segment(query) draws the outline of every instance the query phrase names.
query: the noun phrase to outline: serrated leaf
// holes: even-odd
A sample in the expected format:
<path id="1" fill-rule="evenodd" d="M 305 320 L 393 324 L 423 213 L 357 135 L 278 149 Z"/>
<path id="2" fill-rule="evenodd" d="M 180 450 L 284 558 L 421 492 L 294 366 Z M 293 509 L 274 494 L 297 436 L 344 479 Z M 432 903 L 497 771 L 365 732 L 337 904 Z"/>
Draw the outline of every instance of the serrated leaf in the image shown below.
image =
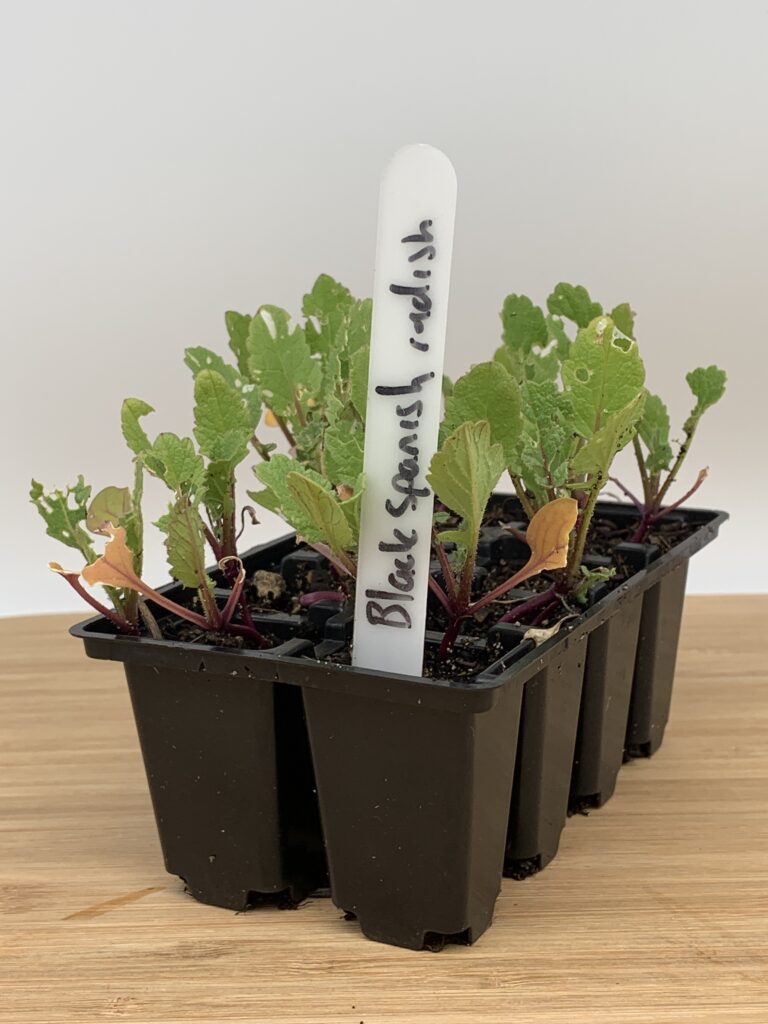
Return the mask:
<path id="1" fill-rule="evenodd" d="M 511 294 L 505 298 L 501 313 L 503 339 L 506 345 L 513 350 L 528 354 L 534 346 L 544 348 L 549 341 L 547 325 L 543 311 L 526 296 Z"/>
<path id="2" fill-rule="evenodd" d="M 700 367 L 687 374 L 686 380 L 697 401 L 690 418 L 697 419 L 709 408 L 721 399 L 724 393 L 727 377 L 726 372 L 714 365 L 707 367 Z"/>
<path id="3" fill-rule="evenodd" d="M 324 459 L 326 475 L 333 485 L 345 484 L 353 487 L 363 470 L 364 438 L 362 426 L 354 421 L 339 421 L 327 428 L 323 436 Z"/>
<path id="4" fill-rule="evenodd" d="M 294 411 L 294 401 L 298 393 L 302 392 L 311 397 L 317 394 L 322 382 L 322 372 L 320 362 L 313 359 L 302 328 L 298 326 L 292 326 L 287 312 L 275 306 L 262 306 L 250 322 L 248 340 L 250 374 L 264 394 L 266 404 L 278 415 L 291 415 Z"/>
<path id="5" fill-rule="evenodd" d="M 598 485 L 603 486 L 608 480 L 608 470 L 615 455 L 631 440 L 645 403 L 645 392 L 643 391 L 625 407 L 604 417 L 602 425 L 575 455 L 570 463 L 571 473 L 578 475 L 584 474 L 597 477 Z"/>
<path id="6" fill-rule="evenodd" d="M 186 499 L 182 499 L 169 508 L 165 544 L 172 576 L 187 587 L 196 589 L 206 587 L 211 591 L 214 585 L 205 572 L 205 554 L 203 525 L 199 513 Z"/>
<path id="7" fill-rule="evenodd" d="M 234 311 L 227 311 L 225 315 L 225 322 L 229 337 L 230 348 L 235 356 L 240 373 L 247 379 L 249 375 L 249 361 L 248 336 L 250 324 L 252 317 L 248 315 L 244 315 Z"/>
<path id="8" fill-rule="evenodd" d="M 362 498 L 366 482 L 364 473 L 360 473 L 354 484 L 352 496 L 340 501 L 340 506 L 346 518 L 351 530 L 353 539 L 350 550 L 356 550 L 358 546 L 360 529 L 360 515 Z"/>
<path id="9" fill-rule="evenodd" d="M 325 478 L 308 467 L 304 467 L 296 460 L 282 454 L 274 454 L 270 460 L 253 467 L 254 476 L 267 488 L 261 491 L 248 491 L 249 497 L 258 504 L 274 512 L 279 512 L 288 523 L 299 533 L 306 536 L 306 530 L 312 530 L 311 522 L 306 518 L 302 506 L 297 503 L 287 481 L 288 475 L 295 472 L 303 473 L 325 489 L 330 490 L 330 485 Z"/>
<path id="10" fill-rule="evenodd" d="M 86 522 L 86 527 L 90 532 L 103 535 L 109 535 L 106 526 L 110 524 L 115 527 L 120 525 L 121 519 L 130 513 L 132 506 L 132 498 L 130 488 L 124 487 L 108 486 L 97 493 L 91 501 L 87 511 Z"/>
<path id="11" fill-rule="evenodd" d="M 350 308 L 355 301 L 348 289 L 328 275 L 322 274 L 316 280 L 311 291 L 304 296 L 302 309 L 304 314 L 317 320 L 318 327 L 310 319 L 306 325 L 306 339 L 311 352 L 327 355 L 336 343 L 337 334 L 346 318 Z"/>
<path id="12" fill-rule="evenodd" d="M 427 479 L 439 501 L 462 519 L 459 529 L 441 534 L 441 541 L 454 541 L 471 551 L 475 548 L 486 505 L 505 467 L 504 451 L 501 444 L 492 442 L 490 424 L 486 421 L 463 423 L 452 432 L 432 459 Z"/>
<path id="13" fill-rule="evenodd" d="M 370 349 L 364 348 L 354 353 L 350 360 L 350 384 L 349 389 L 350 399 L 354 408 L 362 420 L 365 421 L 367 403 Z"/>
<path id="14" fill-rule="evenodd" d="M 201 498 L 202 502 L 209 511 L 212 521 L 216 522 L 225 520 L 232 515 L 235 509 L 234 488 L 235 478 L 232 460 L 213 460 L 206 465 Z"/>
<path id="15" fill-rule="evenodd" d="M 603 311 L 600 304 L 592 301 L 586 289 L 582 286 L 562 282 L 557 284 L 547 300 L 547 307 L 550 314 L 564 317 L 572 321 L 580 328 L 586 328 L 597 317 L 602 315 Z"/>
<path id="16" fill-rule="evenodd" d="M 502 345 L 494 351 L 493 361 L 500 364 L 518 383 L 522 382 L 526 378 L 525 357 L 521 351 L 513 350 L 506 345 Z"/>
<path id="17" fill-rule="evenodd" d="M 630 338 L 635 338 L 634 325 L 635 313 L 631 308 L 630 303 L 621 303 L 614 307 L 610 314 L 611 318 L 620 331 Z"/>
<path id="18" fill-rule="evenodd" d="M 463 423 L 485 420 L 489 423 L 491 442 L 501 444 L 507 464 L 513 460 L 519 445 L 521 426 L 521 406 L 520 389 L 517 383 L 500 362 L 491 361 L 475 365 L 455 383 L 452 395 L 446 399 L 444 420 L 441 426 L 441 437 L 446 438 Z"/>
<path id="19" fill-rule="evenodd" d="M 362 300 L 355 300 L 348 310 L 346 321 L 345 349 L 351 355 L 362 349 L 368 349 L 370 345 L 372 317 L 372 301 L 369 297 Z"/>
<path id="20" fill-rule="evenodd" d="M 195 450 L 193 442 L 190 438 L 182 438 L 170 432 L 165 432 L 158 435 L 144 459 L 145 464 L 151 473 L 160 477 L 170 489 L 189 495 L 194 492 L 202 485 L 205 470 L 202 458 Z"/>
<path id="21" fill-rule="evenodd" d="M 350 525 L 336 496 L 303 471 L 292 472 L 287 475 L 286 482 L 295 502 L 300 508 L 307 526 L 300 531 L 308 542 L 326 542 L 334 553 L 343 555 L 354 546 L 354 539 Z"/>
<path id="22" fill-rule="evenodd" d="M 137 455 L 141 455 L 152 446 L 140 423 L 142 417 L 155 411 L 152 406 L 140 399 L 134 398 L 128 398 L 123 401 L 121 411 L 121 425 L 124 438 L 129 448 Z"/>
<path id="23" fill-rule="evenodd" d="M 194 410 L 195 436 L 203 454 L 213 461 L 228 461 L 235 464 L 242 460 L 247 453 L 249 440 L 252 434 L 252 424 L 245 403 L 240 395 L 221 374 L 212 369 L 204 369 L 195 377 L 195 406 Z"/>
<path id="24" fill-rule="evenodd" d="M 572 411 L 568 398 L 560 392 L 552 381 L 527 381 L 521 387 L 522 405 L 522 427 L 515 459 L 509 465 L 516 476 L 521 476 L 535 496 L 537 505 L 546 501 L 547 494 L 563 485 L 567 478 L 571 436 L 569 421 Z"/>
<path id="25" fill-rule="evenodd" d="M 571 348 L 569 357 L 562 365 L 562 379 L 573 408 L 573 426 L 582 437 L 588 438 L 599 429 L 605 416 L 623 409 L 633 402 L 643 388 L 645 371 L 638 352 L 637 343 L 617 330 L 609 317 L 600 317 L 592 322 L 589 327 L 580 330 Z"/>
<path id="26" fill-rule="evenodd" d="M 562 320 L 560 317 L 548 315 L 546 321 L 550 340 L 555 340 L 555 348 L 561 361 L 565 360 L 569 356 L 572 340 L 566 330 Z"/>
<path id="27" fill-rule="evenodd" d="M 638 434 L 648 450 L 645 462 L 648 470 L 651 474 L 659 473 L 669 468 L 673 455 L 669 442 L 670 426 L 670 421 L 667 408 L 659 396 L 649 393 L 646 398 L 642 416 L 638 425 Z"/>
<path id="28" fill-rule="evenodd" d="M 29 497 L 46 524 L 46 533 L 67 546 L 79 551 L 88 562 L 96 556 L 90 538 L 80 524 L 87 519 L 87 506 L 91 491 L 81 474 L 74 485 L 46 492 L 42 484 L 34 479 L 31 482 Z"/>
<path id="29" fill-rule="evenodd" d="M 262 416 L 262 399 L 260 391 L 257 386 L 248 380 L 237 368 L 230 365 L 219 355 L 204 347 L 198 346 L 186 348 L 184 361 L 196 377 L 203 370 L 212 370 L 220 374 L 227 383 L 242 399 L 247 409 L 250 426 L 254 430 Z"/>

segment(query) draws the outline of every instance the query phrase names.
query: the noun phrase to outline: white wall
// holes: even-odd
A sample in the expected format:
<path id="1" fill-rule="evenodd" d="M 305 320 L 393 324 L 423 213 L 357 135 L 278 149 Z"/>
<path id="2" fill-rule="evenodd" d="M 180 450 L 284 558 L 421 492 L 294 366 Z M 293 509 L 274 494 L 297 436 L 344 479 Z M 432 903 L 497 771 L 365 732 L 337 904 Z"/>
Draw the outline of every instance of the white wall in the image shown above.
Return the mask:
<path id="1" fill-rule="evenodd" d="M 688 410 L 685 370 L 717 360 L 730 372 L 729 396 L 703 423 L 685 481 L 707 462 L 712 470 L 699 501 L 733 513 L 720 542 L 695 559 L 690 575 L 694 592 L 764 590 L 765 461 L 756 450 L 765 431 L 766 113 L 768 8 L 761 2 L 622 2 L 611 0 L 452 3 L 448 0 L 212 2 L 35 2 L 5 6 L 0 57 L 3 102 L 2 333 L 2 505 L 0 614 L 75 608 L 78 600 L 46 568 L 47 559 L 79 564 L 47 537 L 26 498 L 29 476 L 60 485 L 83 471 L 96 487 L 129 481 L 129 462 L 119 434 L 119 403 L 127 395 L 141 396 L 157 407 L 156 429 L 190 430 L 191 382 L 181 364 L 184 345 L 224 346 L 223 310 L 252 311 L 265 300 L 294 308 L 318 271 L 328 271 L 363 295 L 371 288 L 378 172 L 390 154 L 405 141 L 428 141 L 446 150 L 456 165 L 460 188 L 448 357 L 451 373 L 491 354 L 499 335 L 497 311 L 506 292 L 523 291 L 541 300 L 559 279 L 583 282 L 607 304 L 629 299 L 639 313 L 638 330 L 651 386 L 667 396 L 677 424 Z M 163 579 L 162 551 L 153 544 L 148 577 Z M 150 512 L 161 511 L 161 494 L 154 492 Z"/>

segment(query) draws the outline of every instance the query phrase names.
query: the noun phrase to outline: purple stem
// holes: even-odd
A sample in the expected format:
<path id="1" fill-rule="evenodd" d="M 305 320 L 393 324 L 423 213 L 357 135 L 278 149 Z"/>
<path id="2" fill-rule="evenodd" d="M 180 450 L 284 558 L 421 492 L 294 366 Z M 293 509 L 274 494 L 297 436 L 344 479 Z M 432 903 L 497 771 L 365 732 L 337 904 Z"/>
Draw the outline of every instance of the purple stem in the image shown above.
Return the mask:
<path id="1" fill-rule="evenodd" d="M 299 599 L 301 606 L 308 607 L 322 601 L 335 601 L 341 603 L 347 598 L 343 592 L 326 590 L 327 591 L 317 591 L 308 593 L 301 595 Z"/>
<path id="2" fill-rule="evenodd" d="M 615 477 L 609 475 L 609 480 L 618 486 L 623 493 L 631 500 L 641 514 L 644 514 L 645 510 L 644 504 L 619 480 Z"/>
<path id="3" fill-rule="evenodd" d="M 550 588 L 517 605 L 498 620 L 500 622 L 515 622 L 530 612 L 537 610 L 552 603 L 557 596 L 557 587 L 554 583 Z"/>

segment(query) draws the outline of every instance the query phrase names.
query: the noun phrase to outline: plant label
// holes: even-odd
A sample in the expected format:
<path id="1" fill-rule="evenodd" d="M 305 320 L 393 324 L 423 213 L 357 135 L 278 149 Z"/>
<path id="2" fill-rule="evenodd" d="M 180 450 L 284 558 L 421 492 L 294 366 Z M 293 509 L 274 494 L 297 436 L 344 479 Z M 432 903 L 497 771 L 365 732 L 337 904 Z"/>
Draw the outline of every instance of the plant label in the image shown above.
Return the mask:
<path id="1" fill-rule="evenodd" d="M 422 674 L 434 496 L 425 477 L 437 448 L 456 199 L 456 176 L 451 163 L 442 152 L 428 145 L 411 145 L 400 149 L 384 171 L 380 191 L 364 460 L 366 486 L 362 499 L 353 649 L 353 665 L 411 675 Z"/>

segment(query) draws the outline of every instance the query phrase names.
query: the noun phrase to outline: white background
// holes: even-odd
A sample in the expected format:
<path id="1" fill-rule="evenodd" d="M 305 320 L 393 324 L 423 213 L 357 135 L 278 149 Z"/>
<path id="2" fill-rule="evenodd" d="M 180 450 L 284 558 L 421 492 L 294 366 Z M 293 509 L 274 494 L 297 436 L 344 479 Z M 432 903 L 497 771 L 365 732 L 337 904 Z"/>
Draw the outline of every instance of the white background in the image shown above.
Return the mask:
<path id="1" fill-rule="evenodd" d="M 704 419 L 683 483 L 690 483 L 701 465 L 712 467 L 699 503 L 731 510 L 721 541 L 693 560 L 689 588 L 705 592 L 765 590 L 766 460 L 757 447 L 766 434 L 766 119 L 768 6 L 763 2 L 452 2 L 424 0 L 277 2 L 26 2 L 3 5 L 0 62 L 2 106 L 2 466 L 0 614 L 76 608 L 77 598 L 45 568 L 50 558 L 78 567 L 80 558 L 49 539 L 26 497 L 30 477 L 61 486 L 82 471 L 95 487 L 130 481 L 130 464 L 118 430 L 122 397 L 141 396 L 157 408 L 153 429 L 191 430 L 191 380 L 182 364 L 183 347 L 197 343 L 224 350 L 223 310 L 253 311 L 264 301 L 299 310 L 302 295 L 321 270 L 335 275 L 360 295 L 371 290 L 378 174 L 391 153 L 404 142 L 428 141 L 446 150 L 458 170 L 459 198 L 448 344 L 450 373 L 491 355 L 499 336 L 498 310 L 505 294 L 518 290 L 543 301 L 557 280 L 582 282 L 606 305 L 631 300 L 651 388 L 662 392 L 678 425 L 691 405 L 683 374 L 696 365 L 720 362 L 731 377 L 727 399 Z M 166 575 L 159 541 L 153 537 L 147 577 L 158 582 Z M 162 512 L 163 494 L 151 492 L 148 515 Z M 274 521 L 248 534 L 253 543 L 275 528 Z"/>

